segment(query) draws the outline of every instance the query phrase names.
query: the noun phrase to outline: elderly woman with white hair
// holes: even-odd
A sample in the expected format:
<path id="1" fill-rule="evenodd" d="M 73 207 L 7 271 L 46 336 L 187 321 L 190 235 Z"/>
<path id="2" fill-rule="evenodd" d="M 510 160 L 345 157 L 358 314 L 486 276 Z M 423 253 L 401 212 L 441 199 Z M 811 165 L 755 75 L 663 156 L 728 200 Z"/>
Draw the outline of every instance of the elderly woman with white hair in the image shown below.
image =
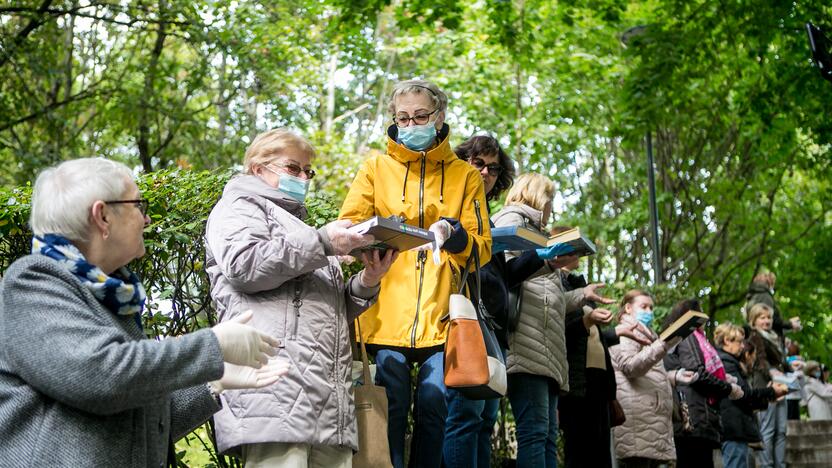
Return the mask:
<path id="1" fill-rule="evenodd" d="M 140 322 L 147 295 L 140 281 L 124 265 L 144 255 L 143 230 L 148 223 L 147 206 L 126 165 L 102 159 L 91 158 L 68 161 L 42 172 L 33 187 L 31 221 L 33 233 L 32 254 L 18 259 L 6 270 L 0 290 L 0 434 L 0 460 L 15 466 L 108 466 L 131 467 L 159 466 L 173 461 L 173 443 L 209 418 L 220 407 L 217 395 L 227 388 L 256 387 L 272 383 L 287 370 L 276 361 L 264 366 L 278 341 L 242 323 L 249 318 L 171 339 L 147 340 Z"/>
<path id="2" fill-rule="evenodd" d="M 218 450 L 244 456 L 246 467 L 349 467 L 358 443 L 352 390 L 349 324 L 376 300 L 379 282 L 397 255 L 391 251 L 381 257 L 377 251 L 362 255 L 366 268 L 345 282 L 338 258 L 374 241 L 372 237 L 349 232 L 350 221 L 335 221 L 318 230 L 306 224 L 306 190 L 315 173 L 312 167 L 316 152 L 306 139 L 286 129 L 274 129 L 258 135 L 245 152 L 244 173 L 230 180 L 209 218 L 206 232 L 207 270 L 211 283 L 211 293 L 222 321 L 232 320 L 246 309 L 254 312 L 253 326 L 280 338 L 279 355 L 293 364 L 288 375 L 274 385 L 254 391 L 229 392 L 223 395 L 226 404 L 215 418 Z"/>

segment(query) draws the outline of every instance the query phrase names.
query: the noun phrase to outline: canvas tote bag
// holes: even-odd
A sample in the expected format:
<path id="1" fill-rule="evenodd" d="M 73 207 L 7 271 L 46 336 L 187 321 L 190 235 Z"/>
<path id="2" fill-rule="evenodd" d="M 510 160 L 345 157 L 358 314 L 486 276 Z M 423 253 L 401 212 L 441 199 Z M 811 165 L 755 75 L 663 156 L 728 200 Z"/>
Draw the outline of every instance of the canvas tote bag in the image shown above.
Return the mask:
<path id="1" fill-rule="evenodd" d="M 467 398 L 476 400 L 502 397 L 506 393 L 507 381 L 505 361 L 494 331 L 494 325 L 481 300 L 480 269 L 477 246 L 474 244 L 461 278 L 459 293 L 450 295 L 449 306 L 450 326 L 446 343 L 444 361 L 444 380 L 446 387 L 455 389 Z M 474 289 L 471 284 L 469 273 L 472 262 L 475 268 Z M 469 294 L 476 302 L 476 307 L 469 298 L 462 294 L 467 284 Z"/>
<path id="2" fill-rule="evenodd" d="M 388 403 L 384 387 L 374 385 L 371 379 L 369 364 L 365 345 L 358 320 L 355 320 L 357 334 L 359 338 L 363 371 L 363 384 L 354 387 L 354 397 L 359 445 L 359 450 L 353 455 L 352 464 L 353 468 L 387 468 L 392 467 L 388 439 Z"/>

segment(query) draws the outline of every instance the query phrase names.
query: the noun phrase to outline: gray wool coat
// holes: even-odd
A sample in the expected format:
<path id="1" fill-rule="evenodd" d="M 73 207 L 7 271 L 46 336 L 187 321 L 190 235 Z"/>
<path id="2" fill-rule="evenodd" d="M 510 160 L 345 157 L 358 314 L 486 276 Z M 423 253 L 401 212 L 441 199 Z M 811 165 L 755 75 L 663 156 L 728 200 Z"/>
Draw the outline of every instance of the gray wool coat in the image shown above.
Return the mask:
<path id="1" fill-rule="evenodd" d="M 279 339 L 282 343 L 278 357 L 290 361 L 290 372 L 271 386 L 260 389 L 229 391 L 222 393 L 223 409 L 215 415 L 217 445 L 220 451 L 238 453 L 241 445 L 271 442 L 337 446 L 359 449 L 352 390 L 349 324 L 375 301 L 379 288 L 363 288 L 355 275 L 345 284 L 339 261 L 330 255 L 331 247 L 325 234 L 304 223 L 306 208 L 253 175 L 241 175 L 229 181 L 220 200 L 209 217 L 206 233 L 206 267 L 211 283 L 211 292 L 220 320 L 226 320 L 250 309 L 254 314 L 249 324 Z"/>
<path id="2" fill-rule="evenodd" d="M 209 329 L 182 336 L 159 341 L 147 339 L 132 317 L 118 316 L 103 308 L 85 286 L 55 260 L 41 255 L 30 255 L 17 260 L 8 268 L 0 285 L 0 465 L 22 467 L 158 467 L 165 464 L 170 439 L 177 440 L 208 419 L 219 407 L 204 384 L 223 375 L 222 354 L 215 336 Z"/>
<path id="3" fill-rule="evenodd" d="M 565 313 L 579 308 L 583 303 L 583 290 L 567 291 L 563 286 L 560 272 L 551 270 L 545 263 L 542 268 L 522 285 L 522 304 L 517 329 L 509 337 L 509 348 L 506 361 L 507 373 L 524 373 L 549 377 L 557 382 L 562 392 L 569 391 L 568 368 L 565 335 Z M 525 205 L 508 205 L 491 218 L 495 226 L 524 226 L 544 234 L 541 230 L 542 212 Z M 518 253 L 507 253 L 507 258 Z"/>

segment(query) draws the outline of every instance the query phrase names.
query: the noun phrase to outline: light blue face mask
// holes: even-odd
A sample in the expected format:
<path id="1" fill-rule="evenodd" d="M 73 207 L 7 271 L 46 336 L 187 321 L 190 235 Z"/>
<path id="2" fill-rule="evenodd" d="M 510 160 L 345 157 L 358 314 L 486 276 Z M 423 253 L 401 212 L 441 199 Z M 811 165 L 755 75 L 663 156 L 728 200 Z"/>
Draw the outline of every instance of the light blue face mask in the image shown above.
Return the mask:
<path id="1" fill-rule="evenodd" d="M 407 127 L 402 127 L 398 128 L 398 142 L 402 144 L 409 149 L 415 151 L 424 151 L 432 144 L 436 137 L 437 132 L 433 122 L 429 122 L 423 125 L 415 125 Z"/>
<path id="2" fill-rule="evenodd" d="M 640 309 L 635 309 L 635 316 L 636 320 L 645 326 L 645 327 L 650 328 L 653 320 L 653 312 L 648 310 Z"/>
<path id="3" fill-rule="evenodd" d="M 280 173 L 279 175 L 278 190 L 301 203 L 303 203 L 305 199 L 310 181 L 289 175 L 289 174 Z"/>

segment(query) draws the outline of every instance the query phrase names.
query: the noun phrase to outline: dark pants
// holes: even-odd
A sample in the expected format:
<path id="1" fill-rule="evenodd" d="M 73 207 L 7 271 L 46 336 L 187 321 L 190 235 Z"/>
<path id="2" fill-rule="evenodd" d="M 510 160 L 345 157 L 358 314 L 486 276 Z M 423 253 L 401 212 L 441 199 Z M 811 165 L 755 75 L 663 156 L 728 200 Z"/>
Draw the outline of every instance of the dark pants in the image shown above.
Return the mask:
<path id="1" fill-rule="evenodd" d="M 667 461 L 657 460 L 648 458 L 638 457 L 627 457 L 629 458 L 619 459 L 618 462 L 618 468 L 658 468 L 663 464 L 667 464 Z"/>
<path id="2" fill-rule="evenodd" d="M 713 457 L 713 442 L 705 439 L 690 437 L 678 437 L 674 440 L 677 454 L 677 461 L 676 468 L 714 468 Z"/>
<path id="3" fill-rule="evenodd" d="M 786 399 L 787 409 L 787 420 L 800 420 L 800 399 Z"/>
<path id="4" fill-rule="evenodd" d="M 608 393 L 604 371 L 597 369 L 589 369 L 586 376 L 587 390 L 584 397 L 576 397 L 568 394 L 560 398 L 559 407 L 559 417 L 560 427 L 563 432 L 565 456 L 565 464 L 567 468 L 593 467 L 606 468 L 613 466 L 610 445 L 610 422 Z"/>

